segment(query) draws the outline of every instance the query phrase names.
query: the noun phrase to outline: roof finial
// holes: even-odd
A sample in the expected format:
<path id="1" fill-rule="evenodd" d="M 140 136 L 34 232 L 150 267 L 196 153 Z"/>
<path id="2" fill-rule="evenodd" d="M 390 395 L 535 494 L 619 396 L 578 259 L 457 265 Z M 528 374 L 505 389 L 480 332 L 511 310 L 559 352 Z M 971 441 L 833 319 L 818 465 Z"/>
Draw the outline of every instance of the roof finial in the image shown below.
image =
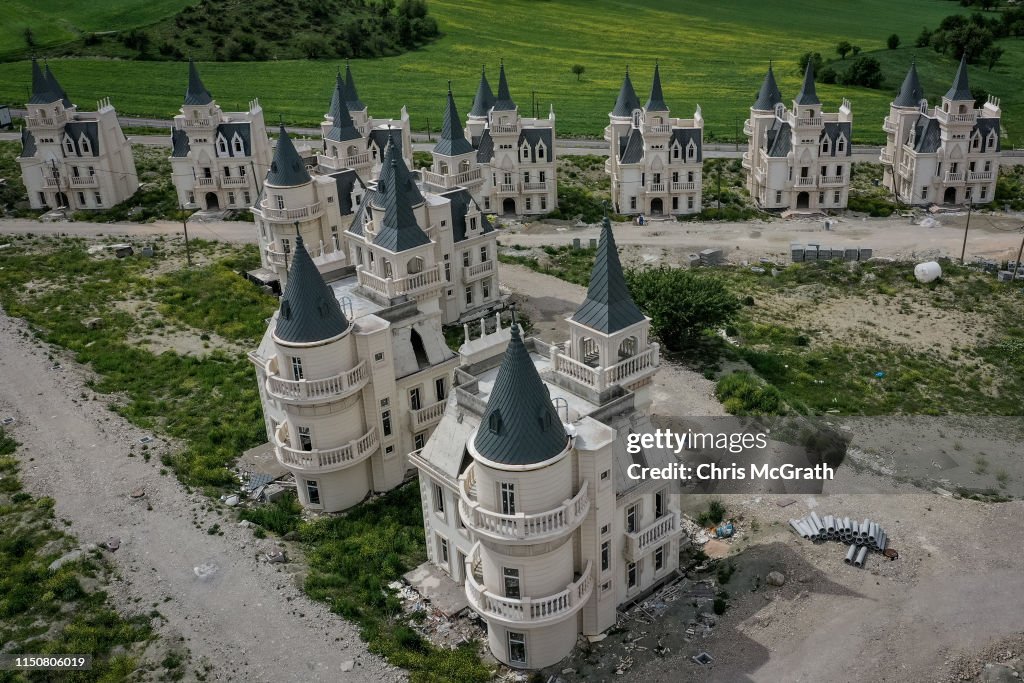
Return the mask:
<path id="1" fill-rule="evenodd" d="M 518 327 L 516 315 L 516 305 L 513 301 L 508 307 L 510 312 L 511 320 L 511 329 L 513 334 L 518 334 Z"/>
<path id="2" fill-rule="evenodd" d="M 450 96 L 451 92 L 452 94 L 451 81 L 449 78 L 447 82 L 448 88 L 448 92 Z"/>

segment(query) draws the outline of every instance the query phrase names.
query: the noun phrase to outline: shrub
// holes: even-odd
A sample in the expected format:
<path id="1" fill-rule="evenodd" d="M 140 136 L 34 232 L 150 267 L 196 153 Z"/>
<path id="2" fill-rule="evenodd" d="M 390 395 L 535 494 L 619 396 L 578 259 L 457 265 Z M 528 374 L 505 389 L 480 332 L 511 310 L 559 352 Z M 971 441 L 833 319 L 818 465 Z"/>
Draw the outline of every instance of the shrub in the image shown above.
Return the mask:
<path id="1" fill-rule="evenodd" d="M 898 35 L 894 33 L 889 36 L 887 40 L 887 45 L 888 49 L 893 50 L 897 49 L 901 43 L 901 39 Z"/>
<path id="2" fill-rule="evenodd" d="M 765 384 L 749 373 L 745 372 L 735 372 L 720 379 L 716 386 L 716 397 L 721 401 L 728 412 L 739 415 L 776 415 L 781 413 L 783 402 L 780 392 L 773 386 Z"/>

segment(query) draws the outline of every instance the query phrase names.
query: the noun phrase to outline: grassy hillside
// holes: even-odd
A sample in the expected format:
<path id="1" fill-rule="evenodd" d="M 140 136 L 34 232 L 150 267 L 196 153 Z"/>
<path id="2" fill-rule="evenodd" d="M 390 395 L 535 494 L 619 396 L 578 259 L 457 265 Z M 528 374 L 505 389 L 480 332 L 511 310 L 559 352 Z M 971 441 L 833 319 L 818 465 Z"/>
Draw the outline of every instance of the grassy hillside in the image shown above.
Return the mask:
<path id="1" fill-rule="evenodd" d="M 956 64 L 928 49 L 887 51 L 884 41 L 893 31 L 911 45 L 923 25 L 933 26 L 960 6 L 943 0 L 867 0 L 834 2 L 824 14 L 812 0 L 792 0 L 782 8 L 755 0 L 734 0 L 728 4 L 656 0 L 628 3 L 612 0 L 508 0 L 498 12 L 490 0 L 430 0 L 429 7 L 445 35 L 439 41 L 401 56 L 353 62 L 361 95 L 375 116 L 395 116 L 402 105 L 408 105 L 416 129 L 438 128 L 446 80 L 451 79 L 463 116 L 471 101 L 483 62 L 496 77 L 497 59 L 503 56 L 509 72 L 513 97 L 528 111 L 533 90 L 544 113 L 554 103 L 560 135 L 600 135 L 620 84 L 625 64 L 631 64 L 643 100 L 655 59 L 661 59 L 666 99 L 675 112 L 689 116 L 697 104 L 702 105 L 710 138 L 732 139 L 757 91 L 769 58 L 775 61 L 784 98 L 792 98 L 799 89 L 798 56 L 810 49 L 829 56 L 842 38 L 877 56 L 887 69 L 885 90 L 821 85 L 818 93 L 829 108 L 835 108 L 844 95 L 853 101 L 856 140 L 873 143 L 882 140 L 881 121 L 914 53 L 918 57 L 928 94 L 941 96 L 951 80 Z M 202 64 L 203 79 L 221 104 L 229 108 L 243 107 L 250 98 L 259 96 L 271 121 L 283 114 L 287 122 L 311 124 L 319 120 L 327 106 L 338 61 L 283 61 Z M 53 65 L 70 96 L 88 105 L 100 95 L 109 95 L 122 113 L 167 117 L 177 111 L 185 85 L 185 69 L 182 63 L 148 63 L 58 59 Z M 1024 141 L 1016 124 L 1024 101 L 1024 89 L 1017 87 L 1024 69 L 1024 42 L 1007 40 L 1005 57 L 992 73 L 972 68 L 973 83 L 1002 96 L 1011 139 Z M 0 101 L 23 102 L 30 75 L 27 63 L 0 64 Z M 579 83 L 569 68 L 578 63 L 586 68 Z"/>
<path id="2" fill-rule="evenodd" d="M 42 53 L 48 48 L 75 40 L 82 34 L 118 31 L 154 23 L 173 15 L 196 0 L 99 0 L 95 2 L 59 0 L 8 0 L 4 3 L 3 20 L 0 24 L 0 59 L 12 54 L 21 54 L 30 47 L 26 42 L 25 29 L 30 27 L 38 51 Z"/>

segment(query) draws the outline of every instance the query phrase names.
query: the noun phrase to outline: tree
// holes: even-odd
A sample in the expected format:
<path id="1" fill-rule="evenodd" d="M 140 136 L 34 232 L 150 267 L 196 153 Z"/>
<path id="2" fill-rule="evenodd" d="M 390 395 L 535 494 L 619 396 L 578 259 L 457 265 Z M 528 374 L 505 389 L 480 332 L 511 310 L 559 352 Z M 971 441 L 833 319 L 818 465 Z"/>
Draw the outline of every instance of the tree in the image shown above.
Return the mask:
<path id="1" fill-rule="evenodd" d="M 996 45 L 992 45 L 984 52 L 983 57 L 989 71 L 991 71 L 995 65 L 997 63 L 1004 53 L 1004 49 Z"/>
<path id="2" fill-rule="evenodd" d="M 35 48 L 36 44 L 34 33 L 30 27 L 26 27 L 23 32 L 24 38 L 26 43 L 29 48 Z"/>
<path id="3" fill-rule="evenodd" d="M 843 40 L 838 43 L 836 47 L 836 52 L 840 55 L 841 59 L 845 59 L 848 54 L 852 51 L 853 45 L 849 41 Z"/>
<path id="4" fill-rule="evenodd" d="M 799 60 L 799 67 L 798 72 L 801 76 L 805 72 L 808 61 L 812 62 L 815 73 L 820 73 L 823 67 L 824 61 L 820 53 L 816 52 L 807 52 L 802 55 Z"/>
<path id="5" fill-rule="evenodd" d="M 916 44 L 917 47 L 927 47 L 931 43 L 932 35 L 932 31 L 926 27 L 922 27 L 922 30 L 917 39 Z"/>
<path id="6" fill-rule="evenodd" d="M 854 85 L 871 88 L 881 88 L 883 80 L 883 75 L 880 64 L 877 59 L 869 56 L 860 57 L 853 61 L 846 73 L 843 82 L 846 85 Z"/>
<path id="7" fill-rule="evenodd" d="M 857 56 L 862 50 L 863 49 L 859 46 L 855 45 L 852 48 L 852 52 L 853 56 Z"/>
<path id="8" fill-rule="evenodd" d="M 894 33 L 889 36 L 887 40 L 887 45 L 888 49 L 893 50 L 897 49 L 901 42 L 900 37 Z"/>
<path id="9" fill-rule="evenodd" d="M 585 66 L 581 64 L 574 64 L 571 68 L 571 72 L 577 76 L 578 83 L 581 79 L 581 77 L 585 71 Z"/>
<path id="10" fill-rule="evenodd" d="M 691 271 L 661 266 L 657 268 L 640 270 L 628 269 L 625 274 L 630 291 L 637 304 L 652 320 L 652 329 L 667 349 L 677 351 L 693 346 L 705 330 L 721 327 L 731 321 L 740 308 L 740 302 L 727 288 L 720 278 Z"/>

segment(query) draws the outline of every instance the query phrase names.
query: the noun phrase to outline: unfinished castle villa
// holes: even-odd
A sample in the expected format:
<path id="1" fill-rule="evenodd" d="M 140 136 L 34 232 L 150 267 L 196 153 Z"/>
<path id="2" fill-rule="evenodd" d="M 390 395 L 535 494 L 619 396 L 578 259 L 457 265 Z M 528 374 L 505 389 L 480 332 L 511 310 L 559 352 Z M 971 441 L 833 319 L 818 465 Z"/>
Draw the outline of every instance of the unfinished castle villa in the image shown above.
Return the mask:
<path id="1" fill-rule="evenodd" d="M 139 182 L 130 146 L 118 122 L 116 112 L 108 100 L 99 101 L 95 112 L 78 111 L 48 66 L 43 69 L 32 59 L 32 89 L 21 139 L 22 150 L 17 158 L 31 209 L 67 209 L 78 210 L 107 208 L 131 197 L 138 188 Z"/>
<path id="2" fill-rule="evenodd" d="M 1000 161 L 1000 107 L 998 98 L 990 96 L 981 108 L 977 108 L 969 86 L 966 61 L 962 59 L 950 88 L 943 96 L 939 105 L 929 109 L 914 63 L 910 68 L 883 124 L 887 137 L 886 144 L 879 157 L 886 170 L 882 177 L 886 187 L 895 192 L 901 201 L 912 204 L 984 204 L 993 202 Z"/>

